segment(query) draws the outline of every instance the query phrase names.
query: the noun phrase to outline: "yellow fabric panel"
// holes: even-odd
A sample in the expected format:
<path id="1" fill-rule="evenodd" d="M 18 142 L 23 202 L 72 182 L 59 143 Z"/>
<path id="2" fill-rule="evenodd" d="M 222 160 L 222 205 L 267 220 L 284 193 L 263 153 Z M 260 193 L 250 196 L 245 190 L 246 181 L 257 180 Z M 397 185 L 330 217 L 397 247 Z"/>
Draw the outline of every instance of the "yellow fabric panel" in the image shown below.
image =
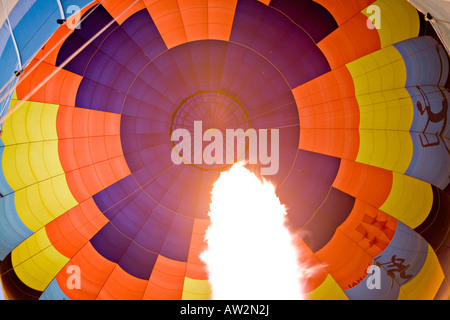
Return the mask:
<path id="1" fill-rule="evenodd" d="M 9 146 L 5 147 L 2 162 L 3 168 L 9 168 L 4 171 L 6 179 L 13 190 L 18 190 L 41 181 L 55 176 L 65 174 L 59 160 L 58 147 L 58 141 L 51 141 L 27 143 Z"/>
<path id="2" fill-rule="evenodd" d="M 59 157 L 56 123 L 58 109 L 57 105 L 32 102 L 27 102 L 5 121 L 2 140 L 5 144 L 2 161 L 2 166 L 9 169 L 4 171 L 5 177 L 8 183 L 15 192 L 15 203 L 18 214 L 27 227 L 33 231 L 37 231 L 50 221 L 77 205 L 76 201 L 69 189 Z M 14 105 L 15 101 L 10 104 Z"/>
<path id="3" fill-rule="evenodd" d="M 393 175 L 393 181 L 391 191 L 385 202 L 379 209 L 390 215 L 413 229 L 420 225 L 427 217 L 432 207 L 433 201 L 433 195 L 431 185 L 418 179 L 414 178 L 394 172 Z"/>
<path id="4" fill-rule="evenodd" d="M 414 112 L 414 106 L 409 93 L 406 89 L 401 88 L 357 96 L 356 98 L 358 102 L 360 113 L 360 129 L 393 130 L 398 130 L 409 131 L 413 122 Z"/>
<path id="5" fill-rule="evenodd" d="M 382 48 L 383 48 L 410 38 L 417 37 L 420 29 L 420 22 L 417 10 L 410 4 L 406 1 L 402 0 L 379 0 L 371 4 L 379 7 L 380 19 L 380 28 L 377 30 L 379 34 Z M 373 13 L 366 9 L 361 12 L 369 18 Z"/>
<path id="6" fill-rule="evenodd" d="M 208 280 L 201 280 L 193 279 L 185 277 L 182 296 L 182 300 L 207 300 L 211 299 L 211 288 Z"/>
<path id="7" fill-rule="evenodd" d="M 360 130 L 360 145 L 356 161 L 362 163 L 392 171 L 403 173 L 408 169 L 413 155 L 413 144 L 411 136 L 409 132 L 405 131 L 377 130 Z"/>
<path id="8" fill-rule="evenodd" d="M 36 231 L 64 213 L 76 206 L 77 202 L 70 192 L 65 175 L 60 175 L 50 179 L 44 180 L 40 182 L 19 190 L 15 192 L 15 204 L 17 212 L 23 223 L 32 231 Z"/>
<path id="9" fill-rule="evenodd" d="M 399 299 L 420 300 L 432 300 L 436 295 L 444 279 L 444 274 L 437 256 L 429 244 L 427 258 L 423 267 L 417 275 L 409 282 L 401 287 L 400 290 Z"/>
<path id="10" fill-rule="evenodd" d="M 406 68 L 402 57 L 398 50 L 393 45 L 385 48 L 348 63 L 346 66 L 351 74 L 354 82 L 356 96 L 377 92 L 389 90 L 395 88 L 404 88 L 406 82 L 407 76 Z"/>
<path id="11" fill-rule="evenodd" d="M 56 120 L 58 109 L 58 105 L 48 104 L 37 102 L 25 102 L 22 106 L 11 115 L 4 123 L 2 140 L 6 146 L 22 143 L 31 142 L 38 142 L 48 140 L 56 140 L 57 138 Z M 12 99 L 11 106 L 14 106 L 17 101 Z"/>
<path id="12" fill-rule="evenodd" d="M 21 281 L 28 286 L 39 291 L 43 291 L 63 267 L 69 260 L 55 249 L 50 242 L 46 233 L 45 228 L 42 228 L 24 241 L 16 248 L 12 252 L 11 256 L 12 262 L 15 272 Z"/>
<path id="13" fill-rule="evenodd" d="M 29 144 L 22 144 L 20 145 L 7 146 L 4 149 L 2 161 L 2 167 L 9 169 L 4 171 L 5 178 L 13 190 L 18 190 L 37 181 L 34 175 L 28 158 L 29 148 Z M 26 157 L 25 159 L 24 155 L 28 156 Z"/>
<path id="14" fill-rule="evenodd" d="M 329 273 L 327 277 L 322 284 L 310 292 L 305 294 L 305 299 L 308 300 L 348 300 L 348 298 L 344 292 L 341 288 L 332 277 Z"/>
<path id="15" fill-rule="evenodd" d="M 10 169 L 5 171 L 5 177 L 12 189 L 17 190 L 56 175 L 62 174 L 63 170 L 59 160 L 57 137 L 56 120 L 58 110 L 58 106 L 54 105 L 34 102 L 27 102 L 14 113 L 4 123 L 2 139 L 5 145 L 3 161 L 2 166 Z M 14 100 L 10 105 L 14 105 Z"/>

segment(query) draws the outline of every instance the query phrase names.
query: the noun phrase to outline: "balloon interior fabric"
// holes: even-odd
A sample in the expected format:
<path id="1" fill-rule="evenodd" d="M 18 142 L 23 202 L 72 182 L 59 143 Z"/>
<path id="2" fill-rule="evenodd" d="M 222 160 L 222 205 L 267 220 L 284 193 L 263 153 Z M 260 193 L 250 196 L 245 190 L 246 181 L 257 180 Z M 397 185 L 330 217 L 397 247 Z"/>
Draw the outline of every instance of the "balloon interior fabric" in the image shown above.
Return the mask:
<path id="1" fill-rule="evenodd" d="M 303 266 L 323 266 L 304 282 L 306 299 L 448 299 L 450 295 L 449 133 L 448 118 L 449 84 L 449 61 L 446 51 L 421 14 L 405 0 L 356 0 L 343 2 L 332 0 L 231 0 L 21 1 L 5 0 L 0 15 L 0 83 L 2 98 L 0 201 L 0 244 L 1 278 L 5 296 L 10 299 L 209 299 L 211 291 L 206 268 L 199 255 L 205 247 L 204 235 L 209 223 L 210 192 L 224 166 L 184 164 L 175 165 L 171 159 L 173 130 L 184 127 L 192 133 L 194 121 L 202 121 L 204 128 L 279 129 L 279 171 L 266 179 L 275 184 L 279 198 L 288 208 L 287 224 L 296 236 Z M 370 267 L 378 267 L 380 286 L 374 290 L 367 282 Z M 79 288 L 73 276 L 79 275 Z"/>

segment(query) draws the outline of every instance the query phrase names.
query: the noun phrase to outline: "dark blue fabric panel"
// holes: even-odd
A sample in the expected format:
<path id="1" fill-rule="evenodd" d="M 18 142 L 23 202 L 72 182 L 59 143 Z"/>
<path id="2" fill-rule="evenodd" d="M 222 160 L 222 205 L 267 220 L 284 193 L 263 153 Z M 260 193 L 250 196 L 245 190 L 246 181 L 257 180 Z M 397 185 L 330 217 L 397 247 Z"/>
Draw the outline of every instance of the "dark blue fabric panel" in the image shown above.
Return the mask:
<path id="1" fill-rule="evenodd" d="M 144 223 L 148 218 L 151 212 L 157 205 L 146 193 L 141 190 L 129 196 L 132 196 L 132 200 L 127 202 L 122 208 L 111 220 L 115 227 L 128 237 L 133 239 L 136 235 Z"/>
<path id="2" fill-rule="evenodd" d="M 323 203 L 319 206 L 317 210 L 307 223 L 301 230 L 301 234 L 307 235 L 303 239 L 312 251 L 316 252 L 326 245 L 330 241 L 337 229 L 347 218 L 353 209 L 355 198 L 335 188 L 331 187 L 327 196 Z"/>
<path id="3" fill-rule="evenodd" d="M 135 242 L 132 242 L 123 255 L 119 262 L 119 266 L 131 275 L 144 280 L 148 280 L 155 264 L 158 256 L 157 254 L 144 248 Z"/>
<path id="4" fill-rule="evenodd" d="M 149 59 L 141 49 L 125 31 L 121 27 L 118 28 L 108 37 L 105 40 L 101 45 L 101 51 L 108 54 L 112 59 L 135 75 L 136 75 L 144 68 L 147 63 L 149 63 Z"/>
<path id="5" fill-rule="evenodd" d="M 418 233 L 428 242 L 439 257 L 442 252 L 445 256 L 445 251 L 450 241 L 450 214 L 449 216 L 450 208 L 450 195 L 435 187 L 433 187 L 433 204 L 430 212 L 428 216 L 422 224 L 416 228 L 414 230 Z"/>
<path id="6" fill-rule="evenodd" d="M 91 59 L 88 68 L 84 75 L 85 78 L 115 89 L 120 92 L 127 92 L 130 84 L 134 80 L 135 76 L 131 72 L 115 61 L 111 59 L 106 55 L 101 52 L 97 52 Z"/>
<path id="7" fill-rule="evenodd" d="M 338 26 L 333 16 L 321 5 L 311 0 L 272 0 L 269 4 L 270 6 L 282 12 L 308 33 L 316 44 L 324 38 L 338 28 Z"/>
<path id="8" fill-rule="evenodd" d="M 100 211 L 102 211 L 109 220 L 118 212 L 112 208 L 116 208 L 114 207 L 120 208 L 124 204 L 123 201 L 131 201 L 133 198 L 129 196 L 137 195 L 137 191 L 140 189 L 136 182 L 131 175 L 130 175 L 105 189 L 93 196 L 93 199 Z"/>
<path id="9" fill-rule="evenodd" d="M 159 32 L 151 18 L 147 10 L 141 10 L 125 21 L 121 26 L 121 27 L 129 36 L 139 47 L 145 54 L 149 60 L 153 59 L 163 52 L 167 50 L 167 48 Z"/>
<path id="10" fill-rule="evenodd" d="M 75 31 L 62 46 L 58 54 L 57 61 L 57 66 L 62 63 L 67 59 L 83 45 L 85 44 L 87 40 L 92 38 L 97 34 L 113 20 L 109 13 L 101 6 L 94 9 L 96 10 L 90 9 L 85 15 L 89 14 L 89 17 L 83 21 L 82 28 L 74 30 Z M 86 48 L 63 68 L 78 74 L 83 75 L 85 71 L 90 59 L 108 35 L 116 29 L 119 25 L 115 21 L 109 28 L 102 33 Z"/>
<path id="11" fill-rule="evenodd" d="M 231 36 L 230 40 L 248 47 L 256 51 L 270 61 L 284 76 L 292 89 L 323 74 L 330 71 L 330 67 L 325 57 L 305 30 L 299 27 L 281 12 L 256 1 L 244 0 L 240 0 L 237 5 Z"/>
<path id="12" fill-rule="evenodd" d="M 327 197 L 330 191 L 331 186 L 337 174 L 340 163 L 340 159 L 303 150 L 299 150 L 292 169 L 289 175 L 281 187 L 277 188 L 277 193 L 282 203 L 286 204 L 288 208 L 288 219 L 290 227 L 294 230 L 300 230 L 308 223 L 315 212 L 321 205 Z"/>
<path id="13" fill-rule="evenodd" d="M 181 261 L 187 261 L 192 233 L 192 231 L 194 220 L 191 218 L 179 215 L 175 215 L 173 222 L 165 240 L 161 253 L 164 256 L 174 260 Z"/>
<path id="14" fill-rule="evenodd" d="M 99 253 L 105 258 L 113 262 L 118 263 L 122 257 L 129 245 L 131 244 L 132 240 L 119 231 L 111 222 L 108 222 L 90 241 L 92 245 L 96 250 Z"/>
<path id="15" fill-rule="evenodd" d="M 152 210 L 151 214 L 142 226 L 135 238 L 135 241 L 140 245 L 149 250 L 153 252 L 160 252 L 160 251 L 165 240 L 174 216 L 175 214 L 160 206 L 158 206 Z"/>
<path id="16" fill-rule="evenodd" d="M 123 95 L 145 102 L 148 83 L 144 84 L 145 80 L 140 77 L 141 73 L 152 59 L 167 49 L 146 10 L 131 16 L 120 28 L 116 22 L 98 38 L 89 45 L 64 68 L 84 77 L 78 92 L 76 104 L 79 107 L 87 107 L 86 99 L 93 99 L 92 95 L 96 95 L 98 110 L 116 112 L 121 113 L 123 104 L 127 102 L 123 98 L 119 100 L 116 96 Z M 84 44 L 97 32 L 112 19 L 106 10 L 101 6 L 90 14 L 83 24 L 83 28 L 75 31 L 64 44 L 59 53 L 57 63 L 59 64 Z M 144 31 L 148 32 L 148 40 L 144 42 L 144 49 L 138 41 L 142 38 L 141 31 L 136 30 L 134 24 L 135 19 L 137 25 L 143 27 Z M 130 84 L 134 84 L 134 90 L 130 91 Z M 152 49 L 145 48 L 148 44 Z M 119 103 L 121 108 L 116 108 Z M 111 104 L 116 107 L 110 107 Z"/>
<path id="17" fill-rule="evenodd" d="M 126 95 L 112 88 L 103 85 L 91 80 L 85 79 L 80 83 L 77 94 L 76 103 L 75 102 L 76 107 L 102 111 L 119 114 L 122 112 L 123 104 Z"/>

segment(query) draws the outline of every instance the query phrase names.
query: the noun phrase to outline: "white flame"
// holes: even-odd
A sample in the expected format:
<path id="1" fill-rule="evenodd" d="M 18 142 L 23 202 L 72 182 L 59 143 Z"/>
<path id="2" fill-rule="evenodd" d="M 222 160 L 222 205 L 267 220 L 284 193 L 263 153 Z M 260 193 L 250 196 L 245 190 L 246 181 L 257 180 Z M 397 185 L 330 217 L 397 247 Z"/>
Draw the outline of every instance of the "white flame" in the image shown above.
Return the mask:
<path id="1" fill-rule="evenodd" d="M 298 264 L 298 254 L 291 235 L 285 225 L 286 210 L 277 197 L 274 186 L 266 181 L 262 181 L 240 164 L 236 164 L 228 172 L 223 172 L 213 187 L 210 211 L 211 224 L 206 233 L 207 249 L 201 254 L 201 258 L 207 265 L 212 292 L 212 298 L 222 300 L 234 299 L 263 300 L 273 300 L 277 299 L 290 300 L 303 298 L 301 284 L 302 272 Z"/>

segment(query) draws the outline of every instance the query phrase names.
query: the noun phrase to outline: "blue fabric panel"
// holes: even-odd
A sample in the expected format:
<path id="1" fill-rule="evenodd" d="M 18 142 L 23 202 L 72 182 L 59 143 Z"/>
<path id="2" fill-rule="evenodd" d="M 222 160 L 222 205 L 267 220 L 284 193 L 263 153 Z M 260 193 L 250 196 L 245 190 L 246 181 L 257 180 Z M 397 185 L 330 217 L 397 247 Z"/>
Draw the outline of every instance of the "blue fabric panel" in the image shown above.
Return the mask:
<path id="1" fill-rule="evenodd" d="M 419 273 L 425 262 L 428 250 L 428 244 L 424 239 L 413 230 L 400 222 L 398 222 L 397 228 L 394 237 L 386 249 L 378 256 L 374 259 L 373 264 L 379 266 L 381 270 L 381 277 L 380 289 L 374 289 L 370 290 L 367 285 L 367 277 L 360 283 L 351 289 L 345 290 L 345 294 L 351 299 L 370 300 L 390 300 L 397 299 L 401 286 L 409 282 Z"/>
<path id="2" fill-rule="evenodd" d="M 0 70 L 3 70 L 0 73 L 0 88 L 7 84 L 11 78 L 16 78 L 14 72 L 18 70 L 19 65 L 15 49 L 11 38 L 8 38 L 7 42 L 5 43 L 5 47 L 3 52 L 0 58 Z M 2 106 L 6 106 L 6 107 L 2 114 L 6 113 L 10 103 L 11 97 L 5 98 L 2 102 Z M 1 93 L 3 94 L 6 93 L 7 89 Z M 16 79 L 13 83 L 17 83 Z"/>
<path id="3" fill-rule="evenodd" d="M 1 165 L 0 167 L 0 193 L 4 196 L 13 193 L 14 191 L 9 185 L 7 181 L 3 172 L 5 170 Z M 3 159 L 4 145 L 2 141 L 0 139 L 0 161 Z"/>
<path id="4" fill-rule="evenodd" d="M 14 34 L 24 63 L 30 59 L 36 52 L 48 39 L 55 31 L 59 26 L 55 21 L 60 18 L 59 10 L 56 1 L 36 1 L 15 26 L 16 22 L 11 15 L 11 23 L 13 26 Z M 27 0 L 23 2 L 28 2 Z"/>
<path id="5" fill-rule="evenodd" d="M 440 137 L 435 135 L 411 132 L 414 150 L 411 162 L 405 174 L 427 182 L 443 190 L 450 182 L 450 161 L 449 146 L 447 146 L 445 140 Z"/>
<path id="6" fill-rule="evenodd" d="M 66 296 L 60 288 L 56 279 L 55 277 L 50 283 L 44 291 L 40 297 L 39 300 L 72 300 Z"/>
<path id="7" fill-rule="evenodd" d="M 8 17 L 10 21 L 12 30 L 16 27 L 20 21 L 27 13 L 37 0 L 22 0 L 24 1 L 19 1 L 16 5 L 11 11 Z M 5 34 L 0 36 L 0 57 L 2 54 L 7 41 L 10 36 L 10 32 L 8 24 L 6 19 L 2 26 L 1 30 L 5 30 L 0 32 Z M 36 17 L 37 19 L 42 18 L 40 17 Z M 1 9 L 3 12 L 3 5 Z"/>
<path id="8" fill-rule="evenodd" d="M 2 222 L 0 225 L 0 260 L 3 260 L 13 249 L 27 238 L 34 233 L 27 227 L 25 225 L 19 217 L 15 207 L 14 195 L 12 193 L 0 199 L 0 219 Z"/>
<path id="9" fill-rule="evenodd" d="M 429 183 L 443 190 L 450 182 L 450 146 L 448 142 L 450 135 L 450 127 L 448 123 L 449 114 L 448 109 L 450 94 L 447 89 L 435 86 L 419 86 L 415 87 L 407 88 L 412 100 L 414 108 L 414 119 L 410 130 L 413 143 L 413 154 L 410 165 L 405 174 L 409 175 Z"/>
<path id="10" fill-rule="evenodd" d="M 429 36 L 415 38 L 409 39 L 393 45 L 400 53 L 404 59 L 407 72 L 407 80 L 405 86 L 406 87 L 429 85 L 445 85 L 449 72 L 449 62 L 446 52 L 436 40 Z"/>

